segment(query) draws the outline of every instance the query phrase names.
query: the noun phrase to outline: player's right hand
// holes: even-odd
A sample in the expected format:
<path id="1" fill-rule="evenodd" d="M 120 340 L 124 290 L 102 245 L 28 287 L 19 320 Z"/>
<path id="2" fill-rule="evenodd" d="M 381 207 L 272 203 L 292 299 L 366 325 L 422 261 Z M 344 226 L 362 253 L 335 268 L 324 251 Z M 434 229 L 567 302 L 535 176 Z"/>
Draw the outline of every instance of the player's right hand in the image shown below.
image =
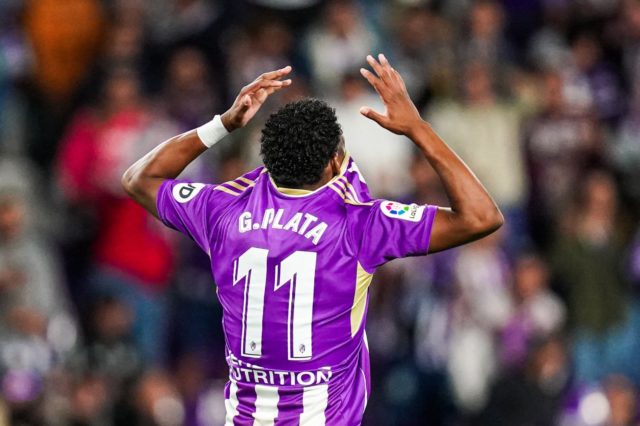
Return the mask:
<path id="1" fill-rule="evenodd" d="M 424 123 L 416 107 L 410 98 L 403 80 L 399 73 L 391 66 L 384 55 L 379 54 L 379 62 L 370 55 L 365 58 L 375 72 L 375 74 L 361 67 L 361 74 L 372 85 L 383 101 L 386 110 L 384 114 L 379 113 L 365 106 L 360 109 L 361 114 L 377 123 L 393 133 L 411 136 L 411 131 Z"/>
<path id="2" fill-rule="evenodd" d="M 292 79 L 280 80 L 292 71 L 291 66 L 287 66 L 281 69 L 265 73 L 261 75 L 251 83 L 241 89 L 233 104 L 221 117 L 222 123 L 229 132 L 245 126 L 255 115 L 262 105 L 270 95 L 283 88 L 291 85 Z"/>

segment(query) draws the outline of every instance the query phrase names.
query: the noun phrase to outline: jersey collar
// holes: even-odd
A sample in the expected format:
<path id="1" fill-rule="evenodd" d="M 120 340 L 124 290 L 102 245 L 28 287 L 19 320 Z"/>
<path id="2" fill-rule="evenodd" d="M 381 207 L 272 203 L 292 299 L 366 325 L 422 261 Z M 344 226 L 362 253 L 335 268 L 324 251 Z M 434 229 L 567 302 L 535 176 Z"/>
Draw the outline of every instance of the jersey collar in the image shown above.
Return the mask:
<path id="1" fill-rule="evenodd" d="M 309 190 L 293 188 L 279 187 L 273 180 L 270 174 L 268 173 L 269 182 L 276 191 L 282 194 L 293 197 L 303 197 L 311 195 L 319 192 L 323 190 L 338 179 L 343 176 L 347 169 L 350 158 L 350 154 L 345 150 L 345 156 L 341 164 L 340 168 L 340 172 L 335 176 L 328 182 L 322 186 L 314 190 Z"/>

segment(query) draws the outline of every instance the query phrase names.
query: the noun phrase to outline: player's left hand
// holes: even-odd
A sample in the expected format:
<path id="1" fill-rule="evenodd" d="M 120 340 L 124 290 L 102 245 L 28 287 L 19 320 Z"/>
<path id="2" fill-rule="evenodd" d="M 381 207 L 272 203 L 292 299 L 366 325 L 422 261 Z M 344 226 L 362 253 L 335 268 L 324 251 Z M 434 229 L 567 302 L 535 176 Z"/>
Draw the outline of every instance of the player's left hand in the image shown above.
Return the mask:
<path id="1" fill-rule="evenodd" d="M 386 109 L 384 114 L 376 112 L 369 107 L 363 107 L 359 110 L 364 116 L 376 122 L 381 126 L 394 133 L 409 136 L 412 130 L 417 128 L 419 124 L 423 122 L 417 109 L 410 98 L 403 80 L 399 73 L 392 67 L 384 55 L 380 54 L 377 60 L 370 55 L 365 58 L 376 74 L 364 68 L 360 70 L 362 75 L 374 88 L 382 100 Z"/>
<path id="2" fill-rule="evenodd" d="M 265 73 L 261 75 L 251 83 L 241 89 L 233 104 L 221 117 L 222 123 L 229 132 L 245 126 L 254 116 L 269 96 L 279 90 L 291 84 L 291 79 L 280 80 L 292 71 L 291 66 L 287 66 L 281 69 Z"/>

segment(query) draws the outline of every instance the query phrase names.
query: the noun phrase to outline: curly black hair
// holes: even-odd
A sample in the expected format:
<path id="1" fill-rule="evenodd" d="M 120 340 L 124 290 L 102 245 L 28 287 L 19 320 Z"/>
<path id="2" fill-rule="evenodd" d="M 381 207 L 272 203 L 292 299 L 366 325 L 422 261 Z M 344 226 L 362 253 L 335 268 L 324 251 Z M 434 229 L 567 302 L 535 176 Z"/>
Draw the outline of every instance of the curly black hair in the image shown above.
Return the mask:
<path id="1" fill-rule="evenodd" d="M 308 98 L 286 104 L 268 118 L 262 131 L 261 144 L 261 155 L 266 168 L 277 185 L 293 188 L 300 188 L 305 185 L 316 184 L 321 178 L 322 172 L 338 149 L 341 138 L 342 131 L 333 108 L 323 101 L 318 99 Z"/>

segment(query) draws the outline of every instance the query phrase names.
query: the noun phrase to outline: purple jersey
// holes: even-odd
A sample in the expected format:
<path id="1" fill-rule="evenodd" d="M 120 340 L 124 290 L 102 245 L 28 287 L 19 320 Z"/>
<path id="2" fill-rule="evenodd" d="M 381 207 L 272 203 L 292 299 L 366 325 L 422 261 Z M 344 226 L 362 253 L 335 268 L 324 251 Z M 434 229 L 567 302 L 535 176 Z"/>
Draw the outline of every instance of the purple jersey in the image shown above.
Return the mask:
<path id="1" fill-rule="evenodd" d="M 391 259 L 427 253 L 432 225 L 436 210 L 434 206 L 406 205 L 386 200 L 372 200 L 354 161 L 347 156 L 340 174 L 327 184 L 312 192 L 277 187 L 263 166 L 220 186 L 167 180 L 159 189 L 157 205 L 159 215 L 165 224 L 191 237 L 210 256 L 212 273 L 224 314 L 223 325 L 230 376 L 225 392 L 228 425 L 360 425 L 370 388 L 368 351 L 364 329 L 368 300 L 368 287 L 375 269 Z"/>

